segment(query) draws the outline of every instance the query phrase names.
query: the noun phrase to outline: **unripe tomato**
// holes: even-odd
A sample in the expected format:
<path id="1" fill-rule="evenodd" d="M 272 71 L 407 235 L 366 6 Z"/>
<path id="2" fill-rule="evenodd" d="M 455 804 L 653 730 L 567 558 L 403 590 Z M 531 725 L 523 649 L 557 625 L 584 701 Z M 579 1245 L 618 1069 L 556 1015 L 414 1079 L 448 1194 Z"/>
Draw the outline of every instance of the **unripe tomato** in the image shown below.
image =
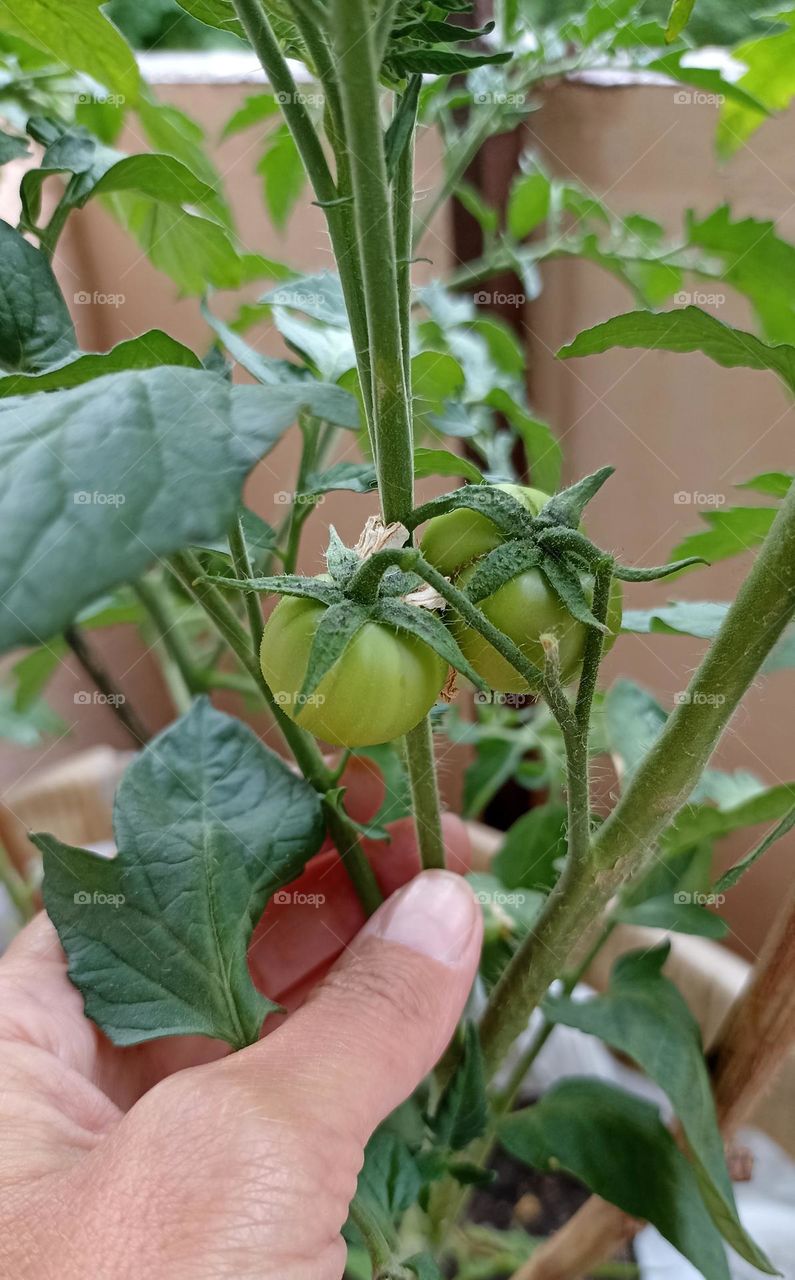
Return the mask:
<path id="1" fill-rule="evenodd" d="M 565 684 L 575 678 L 582 662 L 588 627 L 573 617 L 536 568 L 521 574 L 507 582 L 491 595 L 479 601 L 478 606 L 490 621 L 509 637 L 536 666 L 543 669 L 544 653 L 539 636 L 552 632 L 558 640 L 561 679 Z M 513 693 L 526 693 L 535 691 L 493 646 L 456 616 L 452 629 L 463 653 L 475 669 L 494 690 Z M 610 635 L 605 636 L 604 649 L 610 649 L 620 628 L 622 613 L 621 604 L 622 596 L 620 583 L 614 579 L 611 588 L 607 619 Z M 457 580 L 457 585 L 463 589 L 475 571 L 475 565 L 464 569 Z M 593 593 L 593 578 L 583 576 L 584 594 L 590 603 Z"/>
<path id="2" fill-rule="evenodd" d="M 447 678 L 448 668 L 444 660 L 420 640 L 406 632 L 399 632 L 384 624 L 368 621 L 361 627 L 331 670 L 323 677 L 315 692 L 301 702 L 299 697 L 315 632 L 326 605 L 312 599 L 286 597 L 279 603 L 264 628 L 260 655 L 263 674 L 280 706 L 289 717 L 323 740 L 335 746 L 360 747 L 389 742 L 414 728 L 433 706 Z"/>
<path id="3" fill-rule="evenodd" d="M 496 526 L 486 515 L 472 509 L 460 508 L 429 520 L 419 547 L 424 557 L 442 573 L 449 576 L 454 574 L 465 565 L 494 549 L 504 540 Z M 549 499 L 551 495 L 531 487 L 505 483 L 496 486 L 520 502 L 532 516 L 536 516 Z"/>

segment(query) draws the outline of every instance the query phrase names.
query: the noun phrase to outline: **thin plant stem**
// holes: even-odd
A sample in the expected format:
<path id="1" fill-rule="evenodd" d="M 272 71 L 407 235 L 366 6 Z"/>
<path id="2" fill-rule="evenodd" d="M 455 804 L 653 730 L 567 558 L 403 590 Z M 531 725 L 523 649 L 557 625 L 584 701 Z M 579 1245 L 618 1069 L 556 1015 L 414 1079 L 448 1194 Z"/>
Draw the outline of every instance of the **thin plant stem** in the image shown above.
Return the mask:
<path id="1" fill-rule="evenodd" d="M 36 907 L 32 890 L 26 881 L 15 868 L 5 848 L 0 843 L 0 883 L 5 889 L 11 902 L 23 924 L 32 919 L 36 912 Z"/>
<path id="2" fill-rule="evenodd" d="M 133 590 L 150 618 L 159 641 L 166 653 L 181 682 L 182 692 L 189 705 L 191 698 L 204 691 L 205 686 L 204 679 L 194 664 L 192 654 L 172 609 L 166 584 L 144 576 L 134 585 Z M 179 692 L 174 690 L 172 680 L 172 692 L 177 702 L 181 703 L 183 699 Z"/>
<path id="3" fill-rule="evenodd" d="M 106 703 L 129 735 L 137 745 L 144 745 L 150 740 L 151 735 L 136 711 L 108 671 L 82 632 L 75 624 L 64 631 L 64 639 L 83 669 L 103 696 Z"/>
<path id="4" fill-rule="evenodd" d="M 231 557 L 236 576 L 244 582 L 252 578 L 253 572 L 241 519 L 238 514 L 230 528 L 228 536 Z M 258 593 L 247 589 L 243 594 L 254 651 L 258 658 L 264 626 L 262 613 Z"/>
<path id="5" fill-rule="evenodd" d="M 412 804 L 421 864 L 424 869 L 445 867 L 445 855 L 433 743 L 433 736 L 430 718 L 425 716 L 415 728 L 405 735 L 405 750 L 412 800 Z"/>

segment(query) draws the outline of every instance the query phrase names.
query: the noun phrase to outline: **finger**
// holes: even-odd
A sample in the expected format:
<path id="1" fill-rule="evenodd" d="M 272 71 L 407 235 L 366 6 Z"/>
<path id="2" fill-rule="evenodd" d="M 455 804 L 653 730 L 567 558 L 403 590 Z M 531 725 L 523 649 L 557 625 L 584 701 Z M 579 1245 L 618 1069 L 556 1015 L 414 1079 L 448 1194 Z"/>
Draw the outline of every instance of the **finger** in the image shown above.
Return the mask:
<path id="1" fill-rule="evenodd" d="M 327 849 L 310 862 L 304 874 L 271 902 L 256 929 L 249 952 L 249 963 L 255 984 L 270 997 L 295 1008 L 294 990 L 305 989 L 308 977 L 329 968 L 367 920 L 350 878 L 335 849 Z M 361 841 L 384 896 L 389 896 L 419 873 L 421 868 L 413 822 L 409 817 L 390 824 L 390 841 Z M 448 868 L 463 873 L 470 868 L 471 848 L 465 823 L 453 815 L 443 815 L 443 828 Z"/>
<path id="2" fill-rule="evenodd" d="M 286 1080 L 289 1088 L 324 1105 L 324 1099 L 357 1140 L 364 1143 L 380 1122 L 412 1092 L 440 1057 L 451 1038 L 466 1001 L 477 966 L 482 932 L 481 913 L 467 884 L 459 875 L 433 870 L 418 877 L 392 897 L 373 916 L 338 963 L 301 1009 L 261 1044 L 236 1055 L 233 1068 L 246 1074 L 248 1087 L 267 1077 Z"/>

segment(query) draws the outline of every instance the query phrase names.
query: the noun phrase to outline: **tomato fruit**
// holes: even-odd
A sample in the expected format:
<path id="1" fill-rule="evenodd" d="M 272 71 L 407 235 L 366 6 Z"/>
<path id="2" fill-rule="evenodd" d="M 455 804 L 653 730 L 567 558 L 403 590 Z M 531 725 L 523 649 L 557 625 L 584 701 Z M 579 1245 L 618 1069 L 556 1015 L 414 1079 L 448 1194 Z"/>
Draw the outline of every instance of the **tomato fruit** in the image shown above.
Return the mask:
<path id="1" fill-rule="evenodd" d="M 494 523 L 481 512 L 466 508 L 460 508 L 429 520 L 420 545 L 423 556 L 442 573 L 449 576 L 456 573 L 467 564 L 497 547 L 504 539 Z M 529 487 L 505 483 L 495 486 L 519 501 L 534 517 L 551 498 L 546 492 Z"/>
<path id="2" fill-rule="evenodd" d="M 478 606 L 490 621 L 514 641 L 528 659 L 541 668 L 544 664 L 544 652 L 539 639 L 543 633 L 554 633 L 558 640 L 561 678 L 565 684 L 575 678 L 582 662 L 588 627 L 574 618 L 537 569 L 533 569 L 518 575 L 499 588 L 493 594 L 478 602 Z M 493 646 L 457 616 L 452 625 L 453 632 L 465 657 L 494 690 L 513 693 L 526 693 L 535 691 Z M 622 593 L 620 583 L 614 579 L 611 588 L 607 619 L 610 634 L 604 638 L 605 651 L 611 647 L 620 626 Z M 457 585 L 463 589 L 475 571 L 475 566 L 469 566 L 458 576 Z M 584 594 L 590 603 L 593 593 L 593 579 L 583 575 Z"/>
<path id="3" fill-rule="evenodd" d="M 279 603 L 265 626 L 261 648 L 261 669 L 277 701 L 289 717 L 326 742 L 341 747 L 360 747 L 388 742 L 414 728 L 433 706 L 447 678 L 448 666 L 441 657 L 415 636 L 374 621 L 366 621 L 350 642 L 341 657 L 303 702 L 299 699 L 314 634 L 326 606 L 313 599 L 286 597 Z"/>

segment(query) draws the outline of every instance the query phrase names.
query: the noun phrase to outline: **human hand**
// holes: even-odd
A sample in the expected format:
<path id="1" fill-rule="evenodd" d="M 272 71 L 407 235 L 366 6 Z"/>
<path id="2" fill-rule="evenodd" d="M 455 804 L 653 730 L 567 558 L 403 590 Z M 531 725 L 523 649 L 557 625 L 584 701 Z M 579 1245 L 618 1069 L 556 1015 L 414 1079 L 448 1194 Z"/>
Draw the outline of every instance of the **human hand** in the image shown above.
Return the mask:
<path id="1" fill-rule="evenodd" d="M 301 926 L 290 921 L 292 946 L 280 947 L 278 920 L 260 934 L 251 957 L 254 974 L 270 973 L 297 1011 L 257 1045 L 222 1059 L 218 1045 L 193 1038 L 163 1040 L 131 1049 L 115 1049 L 83 1015 L 81 997 L 69 982 L 57 935 L 43 915 L 20 934 L 0 965 L 0 1201 L 0 1274 L 17 1280 L 146 1278 L 264 1280 L 340 1280 L 346 1251 L 340 1233 L 353 1195 L 364 1146 L 374 1127 L 408 1095 L 437 1060 L 453 1032 L 472 982 L 480 949 L 480 912 L 465 882 L 451 873 L 427 872 L 393 895 L 349 944 L 345 931 L 352 917 L 346 891 L 333 893 L 336 871 L 323 853 L 305 873 L 328 884 L 324 923 L 304 925 L 305 966 L 300 965 Z M 417 855 L 406 833 L 390 873 L 409 866 Z M 344 947 L 343 954 L 316 987 L 312 984 Z M 333 920 L 334 947 L 319 940 Z M 286 955 L 283 971 L 274 957 Z"/>

